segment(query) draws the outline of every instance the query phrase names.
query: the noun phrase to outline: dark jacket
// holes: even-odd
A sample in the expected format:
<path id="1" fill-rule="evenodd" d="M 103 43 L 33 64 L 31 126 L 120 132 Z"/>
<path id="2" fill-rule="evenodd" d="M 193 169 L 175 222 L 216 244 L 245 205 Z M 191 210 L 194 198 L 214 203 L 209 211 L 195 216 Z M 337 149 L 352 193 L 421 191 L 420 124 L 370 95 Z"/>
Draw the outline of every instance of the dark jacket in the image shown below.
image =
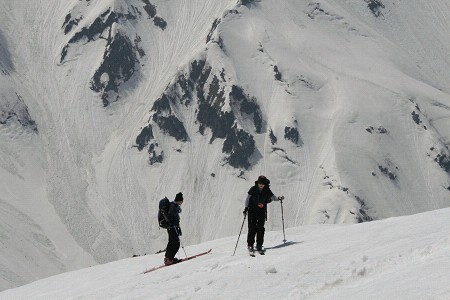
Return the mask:
<path id="1" fill-rule="evenodd" d="M 175 202 L 171 202 L 168 210 L 167 217 L 170 225 L 178 227 L 180 222 L 180 218 L 179 214 L 181 213 L 181 207 L 177 204 Z"/>
<path id="2" fill-rule="evenodd" d="M 249 211 L 253 212 L 262 210 L 266 211 L 267 209 L 267 204 L 271 202 L 276 199 L 276 198 L 273 193 L 268 186 L 264 186 L 264 187 L 261 191 L 256 183 L 254 187 L 253 185 L 248 192 L 248 207 L 246 202 L 246 206 L 247 206 Z"/>

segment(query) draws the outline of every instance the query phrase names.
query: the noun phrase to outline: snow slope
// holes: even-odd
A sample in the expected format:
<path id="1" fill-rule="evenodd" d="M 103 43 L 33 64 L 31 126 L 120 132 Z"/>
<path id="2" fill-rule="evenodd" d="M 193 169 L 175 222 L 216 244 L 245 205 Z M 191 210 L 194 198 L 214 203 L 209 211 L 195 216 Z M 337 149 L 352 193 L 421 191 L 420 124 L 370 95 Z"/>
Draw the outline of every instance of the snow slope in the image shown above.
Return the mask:
<path id="1" fill-rule="evenodd" d="M 171 198 L 181 190 L 185 196 L 182 227 L 189 245 L 233 235 L 242 219 L 241 213 L 246 193 L 258 175 L 264 174 L 271 180 L 273 193 L 285 196 L 286 227 L 322 223 L 356 223 L 444 208 L 450 205 L 450 99 L 448 87 L 450 64 L 448 30 L 450 7 L 447 1 L 339 0 L 304 1 L 288 0 L 237 1 L 189 0 L 128 1 L 124 0 L 84 1 L 31 0 L 25 3 L 0 0 L 0 234 L 0 290 L 20 285 L 54 274 L 137 255 L 154 253 L 164 247 L 165 238 L 155 222 L 157 201 L 165 196 Z M 281 215 L 276 205 L 270 205 L 267 227 L 279 231 Z"/>
<path id="2" fill-rule="evenodd" d="M 391 218 L 385 220 L 353 225 L 313 225 L 291 228 L 286 231 L 287 244 L 283 244 L 282 231 L 268 231 L 266 245 L 268 249 L 265 256 L 249 257 L 242 239 L 235 256 L 232 255 L 237 236 L 212 241 L 185 248 L 188 256 L 212 247 L 211 254 L 177 265 L 161 269 L 151 273 L 141 274 L 145 270 L 162 262 L 163 254 L 151 255 L 123 260 L 55 276 L 0 293 L 0 299 L 235 299 L 435 299 L 448 299 L 450 294 L 448 265 L 450 261 L 449 250 L 450 209 L 444 209 L 411 216 Z"/>

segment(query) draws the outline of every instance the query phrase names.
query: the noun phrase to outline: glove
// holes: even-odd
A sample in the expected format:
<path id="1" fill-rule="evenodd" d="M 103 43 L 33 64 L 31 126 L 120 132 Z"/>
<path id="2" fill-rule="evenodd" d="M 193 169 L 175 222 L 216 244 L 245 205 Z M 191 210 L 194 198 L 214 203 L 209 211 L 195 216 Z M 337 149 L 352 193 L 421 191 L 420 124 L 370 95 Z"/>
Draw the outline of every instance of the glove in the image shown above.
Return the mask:
<path id="1" fill-rule="evenodd" d="M 284 200 L 284 196 L 279 196 L 278 199 L 279 201 L 283 201 Z"/>
<path id="2" fill-rule="evenodd" d="M 246 216 L 248 211 L 248 207 L 245 207 L 244 211 L 243 212 L 244 216 Z"/>
<path id="3" fill-rule="evenodd" d="M 178 235 L 178 236 L 182 236 L 182 232 L 180 227 L 178 226 L 175 227 L 175 228 Z"/>

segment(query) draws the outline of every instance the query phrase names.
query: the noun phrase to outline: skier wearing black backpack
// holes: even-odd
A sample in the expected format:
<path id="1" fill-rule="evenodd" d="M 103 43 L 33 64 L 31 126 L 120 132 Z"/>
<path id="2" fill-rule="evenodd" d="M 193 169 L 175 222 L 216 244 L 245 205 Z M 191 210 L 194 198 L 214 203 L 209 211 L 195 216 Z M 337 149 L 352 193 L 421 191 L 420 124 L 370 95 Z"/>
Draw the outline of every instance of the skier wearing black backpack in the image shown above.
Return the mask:
<path id="1" fill-rule="evenodd" d="M 168 243 L 166 249 L 164 261 L 164 265 L 169 265 L 174 264 L 180 262 L 179 258 L 175 258 L 175 256 L 178 251 L 180 247 L 180 238 L 178 237 L 182 235 L 180 224 L 180 220 L 181 206 L 183 202 L 183 195 L 180 191 L 176 196 L 174 201 L 169 203 L 168 207 L 166 212 L 163 212 L 167 225 L 163 227 L 160 221 L 160 226 L 167 229 L 168 235 Z"/>
<path id="2" fill-rule="evenodd" d="M 270 181 L 265 176 L 260 175 L 255 183 L 256 184 L 249 189 L 245 204 L 244 215 L 248 215 L 248 230 L 247 241 L 248 249 L 251 254 L 254 252 L 254 247 L 255 237 L 256 235 L 256 250 L 261 253 L 264 253 L 264 246 L 263 248 L 265 230 L 264 225 L 267 218 L 267 204 L 273 201 L 282 201 L 285 196 L 276 197 L 270 189 Z"/>

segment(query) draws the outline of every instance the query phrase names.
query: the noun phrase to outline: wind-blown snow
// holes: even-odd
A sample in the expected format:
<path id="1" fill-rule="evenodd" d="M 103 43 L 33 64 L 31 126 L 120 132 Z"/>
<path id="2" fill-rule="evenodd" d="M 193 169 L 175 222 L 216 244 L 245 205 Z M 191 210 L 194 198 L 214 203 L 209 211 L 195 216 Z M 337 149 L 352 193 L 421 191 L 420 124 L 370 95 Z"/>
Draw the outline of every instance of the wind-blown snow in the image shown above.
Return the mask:
<path id="1" fill-rule="evenodd" d="M 286 0 L 236 1 L 194 0 L 16 1 L 0 0 L 0 290 L 18 286 L 51 275 L 138 255 L 153 253 L 163 248 L 166 241 L 156 222 L 156 203 L 165 196 L 172 198 L 180 190 L 185 195 L 182 222 L 185 244 L 190 245 L 234 235 L 239 223 L 246 193 L 259 174 L 267 175 L 275 195 L 285 195 L 285 219 L 287 228 L 320 223 L 336 224 L 364 222 L 444 208 L 450 206 L 450 51 L 449 34 L 450 5 L 448 1 Z M 179 141 L 156 121 L 154 105 L 165 93 L 172 95 L 161 114 L 186 132 Z M 232 125 L 197 115 L 206 102 L 217 115 L 234 112 Z M 281 215 L 275 204 L 269 206 L 267 230 L 279 230 Z M 137 137 L 150 125 L 153 133 L 138 146 Z M 192 77 L 192 65 L 204 60 L 203 73 Z M 245 100 L 230 97 L 232 91 L 240 91 Z M 241 167 L 232 167 L 231 154 L 239 161 Z M 225 138 L 215 136 L 215 129 L 228 133 Z M 252 155 L 247 154 L 253 141 L 255 149 Z"/>
<path id="2" fill-rule="evenodd" d="M 242 238 L 236 254 L 232 255 L 237 236 L 216 240 L 184 248 L 189 256 L 212 247 L 212 253 L 193 260 L 145 274 L 145 270 L 162 263 L 163 254 L 151 255 L 123 260 L 55 276 L 0 293 L 0 299 L 199 299 L 434 299 L 448 299 L 450 295 L 448 264 L 450 247 L 449 231 L 450 225 L 450 208 L 416 215 L 353 225 L 313 225 L 291 228 L 286 231 L 287 243 L 283 243 L 282 231 L 267 232 L 266 256 L 249 257 Z"/>

